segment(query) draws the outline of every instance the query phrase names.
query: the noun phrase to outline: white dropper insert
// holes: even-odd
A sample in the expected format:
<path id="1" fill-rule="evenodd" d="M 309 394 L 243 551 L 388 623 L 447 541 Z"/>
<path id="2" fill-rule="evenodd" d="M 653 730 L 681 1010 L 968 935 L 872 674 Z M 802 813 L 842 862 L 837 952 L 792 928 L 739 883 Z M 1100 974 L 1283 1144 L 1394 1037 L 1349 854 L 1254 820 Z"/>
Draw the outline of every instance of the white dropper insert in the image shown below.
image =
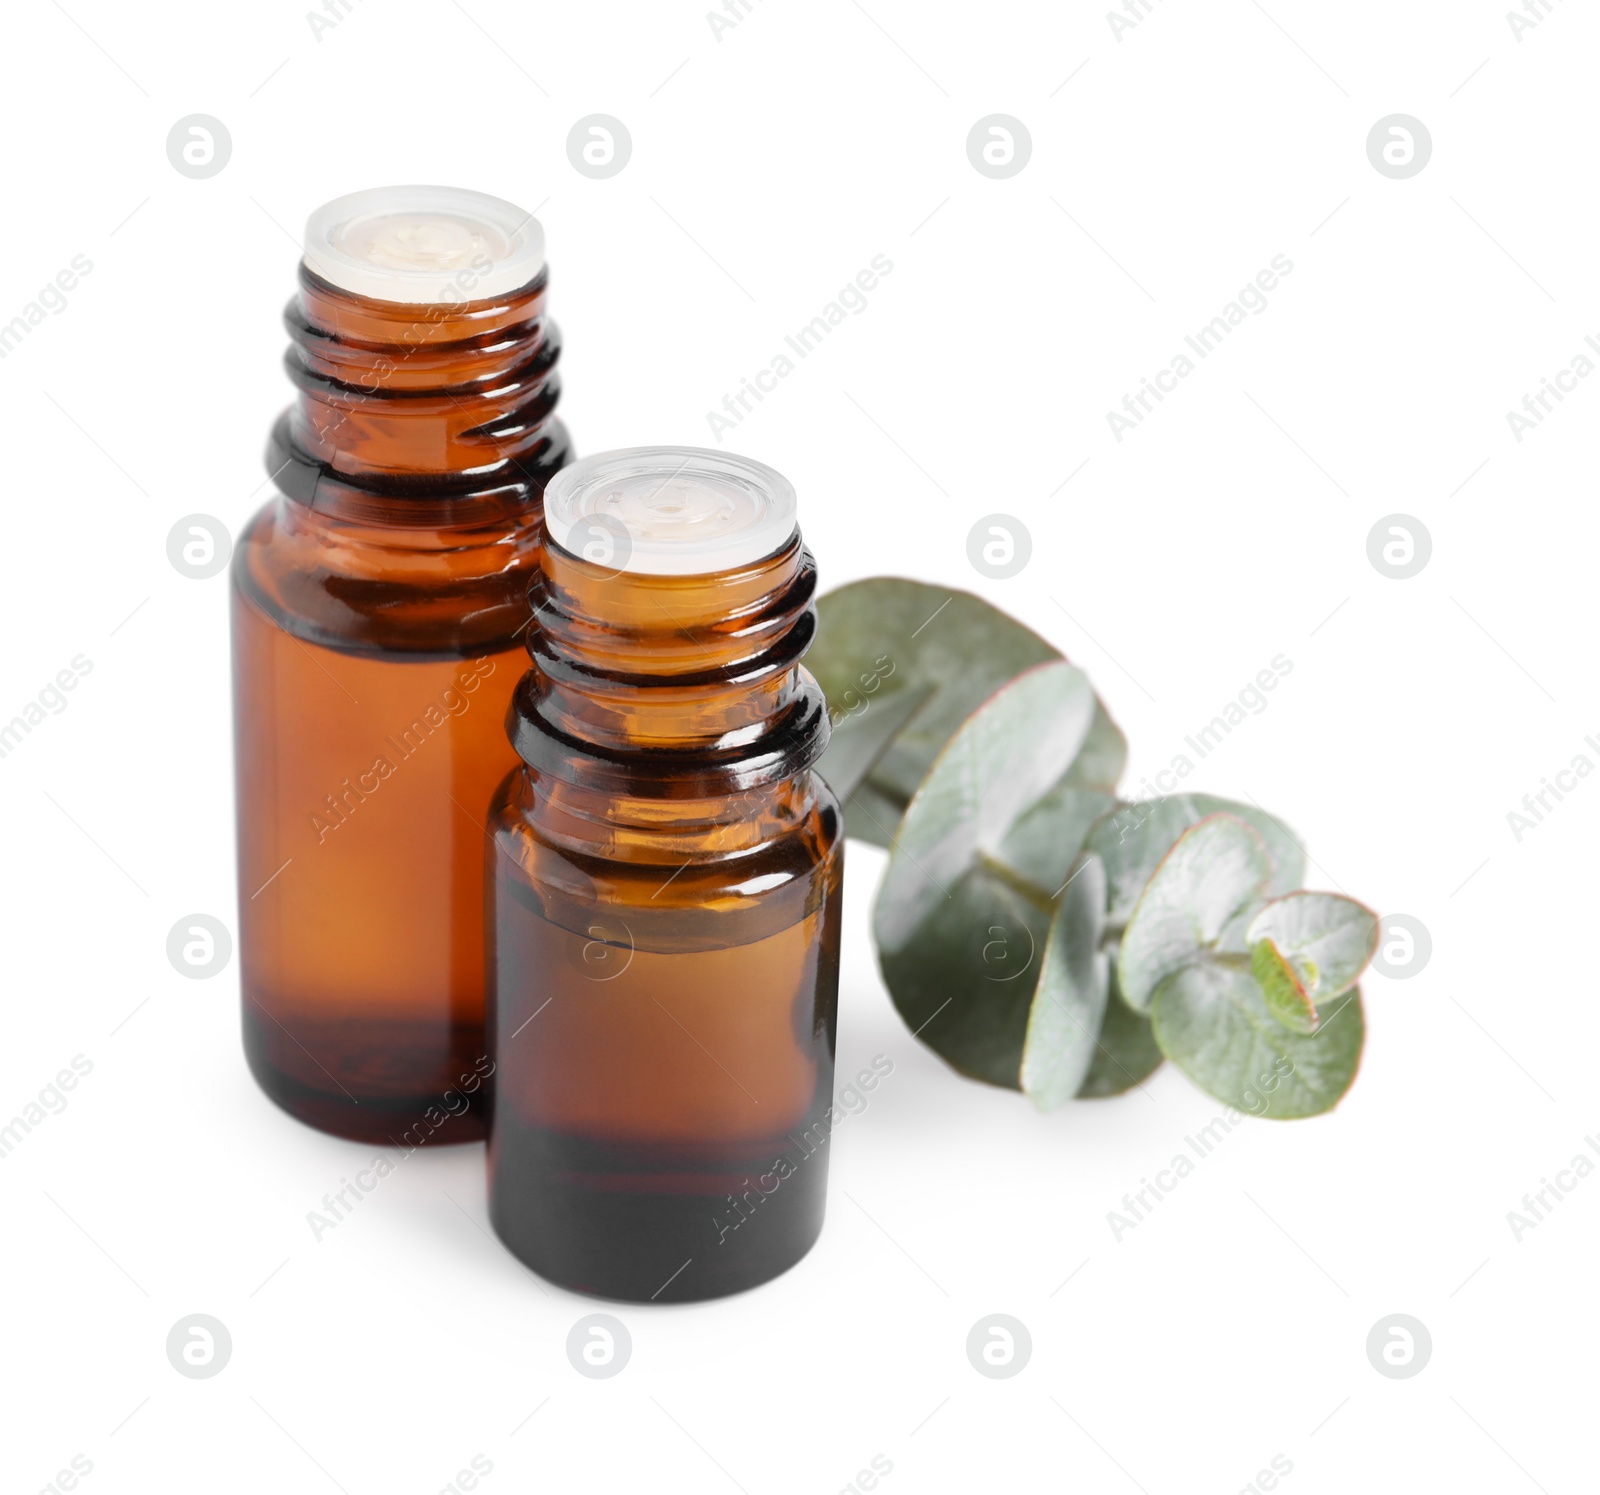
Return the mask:
<path id="1" fill-rule="evenodd" d="M 617 571 L 666 576 L 708 575 L 749 565 L 779 551 L 796 533 L 796 497 L 794 488 L 780 473 L 757 461 L 709 449 L 664 446 L 623 449 L 586 457 L 559 471 L 544 493 L 547 540 L 567 552 Z"/>
<path id="2" fill-rule="evenodd" d="M 396 186 L 365 190 L 326 203 L 311 215 L 307 226 L 303 257 L 307 269 L 339 288 L 379 301 L 422 304 L 456 303 L 498 297 L 530 283 L 544 264 L 544 230 L 532 215 L 502 199 L 458 188 L 435 186 Z"/>

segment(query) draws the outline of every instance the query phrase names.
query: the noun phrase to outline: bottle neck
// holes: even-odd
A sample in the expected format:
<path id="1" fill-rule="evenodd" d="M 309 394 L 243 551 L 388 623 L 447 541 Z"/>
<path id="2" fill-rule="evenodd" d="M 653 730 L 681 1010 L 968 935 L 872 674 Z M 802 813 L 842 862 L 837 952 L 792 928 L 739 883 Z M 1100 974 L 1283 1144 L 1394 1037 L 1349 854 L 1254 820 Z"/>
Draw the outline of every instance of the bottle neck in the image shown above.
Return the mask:
<path id="1" fill-rule="evenodd" d="M 554 412 L 559 395 L 559 333 L 546 314 L 546 271 L 514 293 L 484 301 L 429 306 L 377 301 L 333 287 L 301 265 L 299 293 L 284 312 L 290 339 L 285 365 L 300 398 L 278 421 L 269 440 L 268 467 L 281 491 L 300 504 L 354 523 L 450 529 L 536 520 L 545 483 L 570 457 L 570 443 Z"/>
<path id="2" fill-rule="evenodd" d="M 518 688 L 509 723 L 514 745 L 538 778 L 594 795 L 600 800 L 644 805 L 672 802 L 671 817 L 723 821 L 792 797 L 827 743 L 828 722 L 823 693 L 799 662 L 815 635 L 816 564 L 797 535 L 776 553 L 749 566 L 708 576 L 668 576 L 612 571 L 546 543 L 530 594 L 535 620 L 528 644 L 532 667 Z"/>

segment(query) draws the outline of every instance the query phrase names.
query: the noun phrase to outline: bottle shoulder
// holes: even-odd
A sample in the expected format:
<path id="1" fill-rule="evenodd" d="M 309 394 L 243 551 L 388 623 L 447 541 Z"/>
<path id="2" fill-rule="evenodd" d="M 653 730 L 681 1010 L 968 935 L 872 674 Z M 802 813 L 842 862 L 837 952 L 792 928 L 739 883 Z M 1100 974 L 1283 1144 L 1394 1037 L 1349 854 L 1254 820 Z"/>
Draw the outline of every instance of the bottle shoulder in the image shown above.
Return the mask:
<path id="1" fill-rule="evenodd" d="M 279 494 L 251 518 L 235 546 L 231 580 L 236 593 L 295 637 L 348 652 L 461 658 L 508 649 L 522 640 L 530 615 L 526 589 L 538 559 L 540 526 L 537 507 L 516 523 L 462 530 L 343 523 L 317 514 Z"/>
<path id="2" fill-rule="evenodd" d="M 490 806 L 487 829 L 496 880 L 512 899 L 572 928 L 597 908 L 607 908 L 647 929 L 683 920 L 686 931 L 704 924 L 728 937 L 742 920 L 761 927 L 794 923 L 832 896 L 842 877 L 845 823 L 836 797 L 809 769 L 776 792 L 790 803 L 760 807 L 736 796 L 718 824 L 706 824 L 703 802 L 677 824 L 659 815 L 649 827 L 611 822 L 597 804 L 578 818 L 554 795 L 547 799 L 525 766 L 507 776 Z M 579 823 L 592 827 L 587 835 L 571 834 Z"/>

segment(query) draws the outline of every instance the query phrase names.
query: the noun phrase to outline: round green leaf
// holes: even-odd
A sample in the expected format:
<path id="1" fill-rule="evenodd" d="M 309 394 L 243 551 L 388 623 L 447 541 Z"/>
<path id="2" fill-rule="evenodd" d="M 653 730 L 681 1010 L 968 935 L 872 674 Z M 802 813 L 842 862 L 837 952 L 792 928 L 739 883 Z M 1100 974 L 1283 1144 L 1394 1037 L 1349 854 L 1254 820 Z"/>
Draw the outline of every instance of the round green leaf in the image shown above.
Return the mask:
<path id="1" fill-rule="evenodd" d="M 932 687 L 924 686 L 859 699 L 858 705 L 831 720 L 829 743 L 816 768 L 839 799 L 847 805 L 897 734 L 933 693 Z"/>
<path id="2" fill-rule="evenodd" d="M 1028 668 L 1062 657 L 1054 647 L 1020 623 L 969 593 L 897 578 L 873 578 L 844 586 L 818 599 L 819 630 L 806 662 L 828 696 L 836 742 L 875 732 L 885 724 L 882 710 L 874 723 L 871 710 L 909 692 L 920 698 L 888 740 L 863 751 L 871 758 L 867 777 L 846 794 L 848 833 L 883 846 L 890 845 L 903 810 L 951 735 L 996 689 Z M 1100 706 L 1072 782 L 1082 787 L 1114 787 L 1127 755 L 1123 736 Z"/>
<path id="3" fill-rule="evenodd" d="M 1019 1069 L 1034 991 L 1051 921 L 1051 909 L 979 865 L 958 881 L 912 937 L 895 949 L 877 948 L 880 970 L 894 1005 L 913 1034 L 962 1075 L 1011 1089 L 1020 1088 Z"/>
<path id="4" fill-rule="evenodd" d="M 1113 928 L 1124 928 L 1155 869 L 1183 832 L 1203 818 L 1188 795 L 1122 804 L 1099 820 L 1086 838 L 1085 847 L 1105 863 L 1108 882 L 1108 921 Z"/>
<path id="5" fill-rule="evenodd" d="M 1359 1065 L 1364 1037 L 1364 1021 L 1358 987 L 1335 999 L 1324 1012 L 1317 1033 L 1292 1032 L 1273 1015 L 1254 976 L 1239 965 L 1206 961 L 1186 966 L 1165 978 L 1154 994 L 1151 1006 L 1155 1036 L 1163 1051 L 1202 1089 L 1239 1109 L 1271 1119 L 1293 1119 L 1331 1110 L 1351 1086 Z"/>
<path id="6" fill-rule="evenodd" d="M 1136 1010 L 1145 1011 L 1159 982 L 1213 946 L 1231 918 L 1267 885 L 1272 869 L 1264 841 L 1255 829 L 1233 815 L 1217 814 L 1200 821 L 1179 837 L 1153 874 L 1131 916 L 1120 947 L 1119 974 L 1124 997 Z"/>
<path id="7" fill-rule="evenodd" d="M 1307 1033 L 1315 1032 L 1320 1018 L 1316 1006 L 1295 970 L 1269 938 L 1256 943 L 1250 952 L 1250 971 L 1259 984 L 1268 1008 L 1279 1021 L 1296 1032 Z"/>
<path id="8" fill-rule="evenodd" d="M 1379 931 L 1378 916 L 1358 902 L 1335 894 L 1300 892 L 1269 902 L 1251 921 L 1246 936 L 1253 950 L 1260 942 L 1269 942 L 1280 958 L 1287 963 L 1311 1004 L 1320 1005 L 1355 984 L 1376 950 Z"/>
<path id="9" fill-rule="evenodd" d="M 1108 920 L 1113 929 L 1125 926 L 1148 880 L 1163 857 L 1186 829 L 1213 813 L 1230 813 L 1260 832 L 1272 862 L 1272 874 L 1265 892 L 1271 898 L 1299 887 L 1304 877 L 1304 855 L 1292 832 L 1276 818 L 1257 808 L 1206 794 L 1178 794 L 1154 800 L 1125 803 L 1108 812 L 1086 838 L 1086 847 L 1106 863 L 1109 889 Z"/>
<path id="10" fill-rule="evenodd" d="M 908 806 L 874 904 L 873 932 L 885 981 L 894 1003 L 914 1033 L 962 1073 L 1017 1089 L 1031 1006 L 1060 888 L 1032 880 L 1046 870 L 1054 877 L 1049 845 L 1081 841 L 1087 811 L 1073 796 L 1053 795 L 1045 811 L 1035 811 L 1072 762 L 1090 729 L 1095 701 L 1082 672 L 1061 661 L 1034 667 L 1003 687 L 963 724 L 944 749 Z M 1013 831 L 1028 818 L 1028 834 L 1013 839 Z M 1007 860 L 1007 848 L 1019 852 L 1020 867 Z"/>
<path id="11" fill-rule="evenodd" d="M 1128 748 L 1126 738 L 1111 718 L 1097 696 L 1095 713 L 1088 737 L 1064 780 L 1065 784 L 1101 790 L 1109 794 L 1114 792 L 1126 767 Z"/>
<path id="12" fill-rule="evenodd" d="M 1117 981 L 1115 959 L 1110 962 L 1110 992 L 1090 1069 L 1078 1093 L 1080 1100 L 1118 1095 L 1140 1084 L 1161 1065 L 1165 1058 L 1156 1042 L 1150 1018 L 1135 1011 L 1121 996 Z"/>
<path id="13" fill-rule="evenodd" d="M 1272 866 L 1272 873 L 1265 892 L 1268 897 L 1278 897 L 1300 888 L 1305 878 L 1305 854 L 1300 843 L 1288 826 L 1274 816 L 1252 804 L 1243 804 L 1212 795 L 1197 793 L 1189 796 L 1199 818 L 1220 812 L 1235 815 L 1257 830 L 1265 841 Z"/>
<path id="14" fill-rule="evenodd" d="M 860 781 L 844 800 L 846 833 L 851 837 L 886 848 L 891 846 L 907 802 L 897 795 L 884 792 L 869 777 Z"/>
<path id="15" fill-rule="evenodd" d="M 1108 956 L 1100 949 L 1106 897 L 1104 870 L 1096 857 L 1088 857 L 1070 880 L 1050 929 L 1030 1012 L 1021 1059 L 1020 1087 L 1041 1111 L 1054 1111 L 1077 1095 L 1091 1068 L 1107 1002 L 1109 985 Z"/>
<path id="16" fill-rule="evenodd" d="M 1077 862 L 1090 826 L 1115 802 L 1111 794 L 1098 790 L 1075 787 L 1063 783 L 1050 790 L 1008 830 L 999 848 L 1000 859 L 1041 889 L 1058 896 Z"/>
<path id="17" fill-rule="evenodd" d="M 1000 850 L 1015 825 L 1067 771 L 1089 731 L 1095 701 L 1085 673 L 1061 661 L 1034 667 L 997 691 L 949 740 L 908 804 L 874 908 L 874 935 L 881 949 L 892 952 L 902 948 L 929 914 L 937 911 L 956 883 L 981 862 L 995 864 L 1002 878 L 1007 872 Z M 1055 889 L 1037 890 L 1048 905 Z"/>

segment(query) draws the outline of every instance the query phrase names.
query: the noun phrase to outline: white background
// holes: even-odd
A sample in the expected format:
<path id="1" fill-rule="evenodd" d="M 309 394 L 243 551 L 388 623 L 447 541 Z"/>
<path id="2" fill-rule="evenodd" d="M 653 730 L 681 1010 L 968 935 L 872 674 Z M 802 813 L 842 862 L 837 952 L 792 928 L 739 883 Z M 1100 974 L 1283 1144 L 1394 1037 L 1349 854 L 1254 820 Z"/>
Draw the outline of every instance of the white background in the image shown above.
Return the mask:
<path id="1" fill-rule="evenodd" d="M 7 172 L 0 322 L 81 253 L 93 272 L 0 366 L 7 550 L 0 718 L 10 718 L 78 653 L 94 670 L 0 766 L 6 930 L 0 1121 L 81 1053 L 94 1070 L 1 1164 L 0 1469 L 6 1490 L 41 1491 L 78 1454 L 91 1490 L 442 1492 L 475 1454 L 495 1465 L 481 1488 L 841 1491 L 880 1454 L 889 1491 L 1240 1492 L 1280 1454 L 1288 1492 L 1592 1490 L 1595 1182 L 1587 1179 L 1518 1241 L 1506 1216 L 1600 1131 L 1591 925 L 1600 782 L 1590 779 L 1518 842 L 1505 816 L 1600 733 L 1593 661 L 1595 379 L 1518 443 L 1505 416 L 1596 334 L 1592 9 L 1562 0 L 1518 40 L 1500 4 L 1162 0 L 1119 40 L 1097 4 L 940 7 L 901 0 L 762 0 L 718 39 L 699 0 L 556 7 L 473 0 L 361 0 L 318 41 L 301 5 L 11 0 L 0 23 Z M 404 180 L 461 183 L 537 208 L 548 234 L 552 309 L 566 336 L 564 412 L 581 452 L 648 442 L 714 443 L 705 417 L 879 253 L 895 265 L 877 291 L 726 443 L 790 475 L 827 585 L 888 570 L 982 592 L 1086 665 L 1133 744 L 1133 790 L 1280 652 L 1294 672 L 1187 783 L 1271 807 L 1309 843 L 1312 881 L 1424 921 L 1435 951 L 1415 980 L 1368 979 L 1369 1049 L 1353 1092 L 1330 1118 L 1242 1125 L 1139 1227 L 1115 1240 L 1106 1215 L 1222 1109 L 1167 1066 L 1140 1092 L 1039 1117 L 1021 1097 L 959 1080 L 906 1033 L 881 989 L 866 930 L 879 853 L 851 849 L 839 1072 L 887 1054 L 895 1072 L 835 1139 L 829 1224 L 812 1256 L 780 1281 L 731 1301 L 653 1310 L 597 1305 L 536 1282 L 486 1234 L 481 1148 L 416 1155 L 318 1243 L 305 1214 L 375 1154 L 292 1123 L 254 1090 L 238 1048 L 236 972 L 186 981 L 166 961 L 167 930 L 196 910 L 235 924 L 225 578 L 188 580 L 165 559 L 168 528 L 197 510 L 239 529 L 260 502 L 264 435 L 290 394 L 280 366 L 299 224 L 334 194 Z M 1295 265 L 1269 302 L 1120 445 L 1105 417 L 1279 253 Z M 605 1382 L 573 1373 L 564 1336 L 593 1307 L 615 1310 L 633 1334 L 632 1363 Z M 1026 523 L 1034 558 L 1015 580 L 988 582 L 966 562 L 968 529 L 997 510 Z M 168 1328 L 199 1311 L 229 1326 L 233 1359 L 214 1380 L 182 1379 L 164 1357 Z M 973 1322 L 1003 1311 L 1030 1327 L 1032 1362 L 1008 1381 L 977 1376 L 963 1352 Z M 1409 1381 L 1378 1376 L 1363 1348 L 1376 1320 L 1403 1311 L 1429 1326 L 1433 1359 Z M 627 123 L 634 156 L 612 180 L 588 181 L 566 159 L 570 125 L 598 111 Z M 1025 121 L 1034 151 L 1020 175 L 990 181 L 967 162 L 969 127 L 996 111 Z M 1367 561 L 1368 530 L 1397 510 L 1422 520 L 1435 548 L 1421 575 L 1394 582 Z M 1427 124 L 1434 156 L 1419 176 L 1391 181 L 1367 161 L 1368 130 L 1395 111 Z M 167 164 L 167 130 L 196 111 L 228 125 L 232 160 L 204 182 Z"/>

